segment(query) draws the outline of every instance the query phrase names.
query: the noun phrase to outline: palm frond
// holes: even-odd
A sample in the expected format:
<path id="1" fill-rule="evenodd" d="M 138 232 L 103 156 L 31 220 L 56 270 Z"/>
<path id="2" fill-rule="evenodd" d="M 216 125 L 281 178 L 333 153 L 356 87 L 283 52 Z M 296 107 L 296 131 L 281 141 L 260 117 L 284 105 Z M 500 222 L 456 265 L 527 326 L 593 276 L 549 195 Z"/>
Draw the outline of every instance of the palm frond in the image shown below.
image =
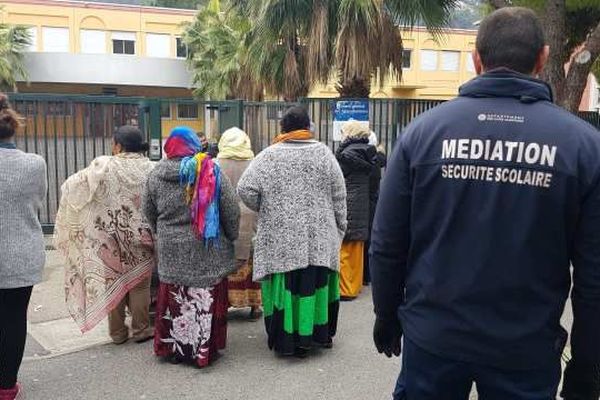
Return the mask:
<path id="1" fill-rule="evenodd" d="M 384 0 L 385 6 L 391 15 L 394 21 L 399 25 L 411 28 L 423 23 L 427 29 L 438 39 L 443 33 L 444 28 L 448 26 L 451 11 L 460 5 L 459 0 Z"/>
<path id="2" fill-rule="evenodd" d="M 9 89 L 12 90 L 16 87 L 16 81 L 28 79 L 24 64 L 24 56 L 23 54 L 31 43 L 31 38 L 28 29 L 23 26 L 17 26 L 4 24 L 0 24 L 0 85 L 3 90 Z"/>

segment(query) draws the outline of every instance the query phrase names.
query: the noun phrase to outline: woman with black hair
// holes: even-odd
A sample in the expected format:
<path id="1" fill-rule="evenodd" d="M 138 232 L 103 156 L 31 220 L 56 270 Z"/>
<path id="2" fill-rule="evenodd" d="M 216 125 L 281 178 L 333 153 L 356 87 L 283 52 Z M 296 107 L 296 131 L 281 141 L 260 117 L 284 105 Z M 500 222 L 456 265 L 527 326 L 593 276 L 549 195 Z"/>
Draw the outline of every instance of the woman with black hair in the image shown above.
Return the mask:
<path id="1" fill-rule="evenodd" d="M 42 280 L 42 272 L 45 262 L 45 254 L 43 234 L 37 214 L 41 207 L 47 192 L 46 163 L 43 158 L 35 154 L 25 153 L 17 149 L 13 139 L 20 126 L 20 117 L 10 106 L 7 96 L 0 92 L 0 211 L 0 298 L 0 399 L 12 400 L 18 397 L 22 387 L 17 382 L 17 375 L 22 359 L 27 335 L 27 310 L 33 287 Z"/>
<path id="2" fill-rule="evenodd" d="M 141 209 L 141 198 L 143 186 L 154 165 L 144 154 L 149 148 L 139 129 L 133 126 L 121 126 L 115 133 L 113 139 L 113 156 L 102 156 L 94 160 L 89 167 L 70 177 L 62 186 L 62 195 L 55 228 L 55 238 L 57 247 L 65 258 L 66 303 L 70 313 L 83 332 L 89 331 L 108 315 L 110 336 L 115 344 L 121 344 L 129 339 L 129 330 L 125 323 L 125 308 L 128 307 L 132 317 L 132 337 L 137 342 L 142 342 L 153 337 L 149 316 L 150 294 L 150 277 L 155 266 L 154 243 L 150 228 L 142 216 Z"/>
<path id="3" fill-rule="evenodd" d="M 259 154 L 251 163 L 242 176 L 238 185 L 238 193 L 247 207 L 258 213 L 258 224 L 254 250 L 254 280 L 262 282 L 262 296 L 269 347 L 282 355 L 305 356 L 314 343 L 327 348 L 332 346 L 332 339 L 336 332 L 340 296 L 339 281 L 339 250 L 346 226 L 346 191 L 342 172 L 334 156 L 328 147 L 314 139 L 310 130 L 310 120 L 305 108 L 293 107 L 286 112 L 281 122 L 282 134 L 277 136 L 273 145 Z"/>

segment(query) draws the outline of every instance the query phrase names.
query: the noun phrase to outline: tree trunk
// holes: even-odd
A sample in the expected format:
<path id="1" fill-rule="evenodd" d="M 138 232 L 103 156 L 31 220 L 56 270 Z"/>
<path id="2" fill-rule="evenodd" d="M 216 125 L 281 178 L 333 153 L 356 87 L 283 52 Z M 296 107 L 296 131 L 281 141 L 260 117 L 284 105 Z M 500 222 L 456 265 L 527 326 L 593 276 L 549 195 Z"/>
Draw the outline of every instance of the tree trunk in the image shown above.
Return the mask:
<path id="1" fill-rule="evenodd" d="M 369 98 L 370 92 L 370 79 L 366 79 L 361 77 L 356 77 L 356 75 L 353 79 L 345 80 L 340 79 L 336 87 L 336 91 L 337 90 L 341 98 Z"/>
<path id="2" fill-rule="evenodd" d="M 594 63 L 600 55 L 600 21 L 580 50 L 575 54 L 572 60 L 566 79 L 565 95 L 560 105 L 573 112 L 578 111 L 582 96 L 587 84 L 589 74 L 590 74 Z"/>
<path id="3" fill-rule="evenodd" d="M 550 56 L 542 74 L 541 78 L 548 82 L 552 88 L 556 104 L 562 104 L 566 95 L 565 86 L 565 72 L 564 65 L 568 57 L 567 50 L 565 47 L 566 39 L 566 7 L 565 0 L 547 0 L 545 8 L 541 19 L 544 30 L 546 41 L 550 48 Z"/>
<path id="4" fill-rule="evenodd" d="M 489 0 L 490 5 L 496 9 L 500 9 L 501 8 L 510 6 L 510 3 L 507 1 L 509 0 Z"/>

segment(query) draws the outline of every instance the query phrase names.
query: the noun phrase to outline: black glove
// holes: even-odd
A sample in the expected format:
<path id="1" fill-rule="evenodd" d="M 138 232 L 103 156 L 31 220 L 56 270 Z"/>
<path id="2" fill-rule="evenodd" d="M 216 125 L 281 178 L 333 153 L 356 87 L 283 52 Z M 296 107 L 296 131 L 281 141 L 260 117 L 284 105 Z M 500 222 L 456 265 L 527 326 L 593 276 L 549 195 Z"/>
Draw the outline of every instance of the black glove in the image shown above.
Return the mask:
<path id="1" fill-rule="evenodd" d="M 600 367 L 591 365 L 578 363 L 572 359 L 568 364 L 564 373 L 563 388 L 561 392 L 561 397 L 566 400 L 598 400 L 600 397 Z"/>
<path id="2" fill-rule="evenodd" d="M 401 338 L 403 333 L 401 324 L 396 318 L 384 319 L 376 318 L 374 326 L 373 335 L 375 345 L 379 353 L 384 353 L 388 357 L 392 357 L 392 355 L 399 356 L 401 351 Z"/>

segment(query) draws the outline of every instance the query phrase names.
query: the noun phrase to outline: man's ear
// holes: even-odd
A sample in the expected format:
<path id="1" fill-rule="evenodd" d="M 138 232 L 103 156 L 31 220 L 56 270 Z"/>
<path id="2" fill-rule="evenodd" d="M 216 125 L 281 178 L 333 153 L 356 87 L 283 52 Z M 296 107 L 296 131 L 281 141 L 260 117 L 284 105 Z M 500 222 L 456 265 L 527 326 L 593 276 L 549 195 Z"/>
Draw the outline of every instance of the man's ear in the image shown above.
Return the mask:
<path id="1" fill-rule="evenodd" d="M 549 56 L 550 49 L 548 45 L 545 45 L 539 53 L 536 59 L 536 62 L 533 73 L 534 76 L 537 76 L 541 74 L 544 68 L 547 63 Z"/>
<path id="2" fill-rule="evenodd" d="M 479 52 L 475 49 L 472 53 L 472 58 L 475 70 L 478 76 L 485 72 L 484 69 Z"/>

